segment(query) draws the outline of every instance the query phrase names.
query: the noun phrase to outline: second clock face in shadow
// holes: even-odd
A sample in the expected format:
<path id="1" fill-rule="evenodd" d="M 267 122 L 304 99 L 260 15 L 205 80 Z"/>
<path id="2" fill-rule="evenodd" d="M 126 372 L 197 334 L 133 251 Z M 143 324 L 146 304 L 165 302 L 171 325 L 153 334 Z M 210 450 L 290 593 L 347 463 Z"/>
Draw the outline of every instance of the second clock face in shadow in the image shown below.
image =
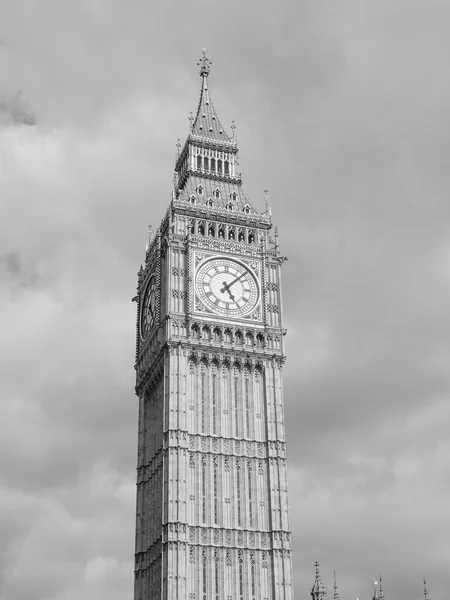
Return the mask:
<path id="1" fill-rule="evenodd" d="M 147 285 L 141 310 L 140 326 L 142 339 L 145 339 L 155 322 L 156 317 L 157 305 L 156 280 L 154 276 L 152 276 Z"/>

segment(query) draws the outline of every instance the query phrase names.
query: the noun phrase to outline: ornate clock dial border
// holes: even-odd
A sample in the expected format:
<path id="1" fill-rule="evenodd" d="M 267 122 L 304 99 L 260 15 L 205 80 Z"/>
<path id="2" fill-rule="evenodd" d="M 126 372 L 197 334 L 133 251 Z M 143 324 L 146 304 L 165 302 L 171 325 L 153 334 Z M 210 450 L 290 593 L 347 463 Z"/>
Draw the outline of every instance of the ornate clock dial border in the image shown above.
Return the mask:
<path id="1" fill-rule="evenodd" d="M 249 261 L 220 254 L 208 253 L 196 253 L 195 289 L 196 297 L 196 312 L 207 312 L 218 317 L 229 318 L 260 320 L 261 316 L 260 308 L 261 296 L 260 270 L 261 268 L 260 261 L 253 260 Z"/>

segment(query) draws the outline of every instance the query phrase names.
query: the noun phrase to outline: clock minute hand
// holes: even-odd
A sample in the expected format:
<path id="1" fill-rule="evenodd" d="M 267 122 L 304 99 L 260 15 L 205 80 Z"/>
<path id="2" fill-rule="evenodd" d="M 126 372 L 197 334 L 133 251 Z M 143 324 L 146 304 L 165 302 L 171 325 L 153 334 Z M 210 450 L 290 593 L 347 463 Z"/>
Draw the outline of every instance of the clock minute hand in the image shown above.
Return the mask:
<path id="1" fill-rule="evenodd" d="M 244 277 L 246 273 L 245 272 L 243 273 L 232 281 L 230 283 L 226 284 L 226 282 L 222 282 L 224 283 L 224 287 L 220 290 L 222 294 L 223 293 L 228 290 L 232 286 L 243 277 Z"/>

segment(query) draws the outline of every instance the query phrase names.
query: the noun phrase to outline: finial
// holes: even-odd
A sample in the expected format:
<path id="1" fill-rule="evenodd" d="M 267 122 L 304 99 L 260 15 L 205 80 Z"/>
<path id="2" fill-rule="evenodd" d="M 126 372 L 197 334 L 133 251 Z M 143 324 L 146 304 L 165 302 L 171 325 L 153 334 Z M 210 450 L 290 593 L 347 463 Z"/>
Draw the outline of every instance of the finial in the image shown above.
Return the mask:
<path id="1" fill-rule="evenodd" d="M 336 600 L 340 600 L 339 595 L 338 589 L 337 586 L 336 576 L 336 572 L 334 570 L 334 594 L 333 599 Z"/>
<path id="2" fill-rule="evenodd" d="M 202 54 L 202 56 L 197 64 L 197 65 L 201 67 L 200 70 L 200 76 L 203 78 L 207 77 L 209 74 L 210 69 L 212 62 L 207 58 L 206 53 L 206 49 L 203 49 Z"/>
<path id="3" fill-rule="evenodd" d="M 191 111 L 190 114 L 189 118 L 190 124 L 190 128 L 191 130 L 193 129 L 194 119 L 193 114 Z"/>
<path id="4" fill-rule="evenodd" d="M 424 588 L 424 600 L 428 600 L 428 595 L 426 585 L 426 580 L 424 576 L 423 580 Z"/>
<path id="5" fill-rule="evenodd" d="M 266 189 L 264 190 L 265 204 L 266 208 L 266 212 L 268 212 L 268 200 L 269 196 L 268 193 L 268 189 Z"/>
<path id="6" fill-rule="evenodd" d="M 233 119 L 231 126 L 232 131 L 233 129 L 233 134 L 232 136 L 234 139 L 235 135 L 235 131 L 236 127 L 235 122 Z"/>

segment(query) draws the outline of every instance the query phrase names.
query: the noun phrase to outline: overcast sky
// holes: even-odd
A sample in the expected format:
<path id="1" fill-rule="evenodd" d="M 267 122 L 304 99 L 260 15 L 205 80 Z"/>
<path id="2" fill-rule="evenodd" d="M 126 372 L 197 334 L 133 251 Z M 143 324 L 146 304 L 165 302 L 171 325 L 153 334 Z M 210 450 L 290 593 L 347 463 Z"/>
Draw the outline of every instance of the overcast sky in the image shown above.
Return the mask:
<path id="1" fill-rule="evenodd" d="M 170 200 L 176 141 L 187 136 L 189 112 L 196 110 L 200 88 L 197 61 L 204 46 L 213 63 L 208 85 L 220 119 L 226 128 L 235 120 L 245 189 L 254 205 L 264 208 L 264 189 L 268 189 L 274 223 L 279 225 L 281 250 L 289 259 L 282 268 L 288 358 L 284 374 L 296 599 L 307 599 L 314 576 L 313 564 L 317 557 L 332 598 L 332 572 L 336 569 L 342 600 L 370 599 L 374 575 L 382 574 L 387 600 L 420 600 L 423 575 L 427 576 L 431 600 L 448 600 L 450 585 L 450 5 L 448 0 L 258 0 L 219 2 L 168 0 L 0 0 L 0 600 L 121 600 L 132 597 L 134 537 L 137 400 L 134 394 L 135 307 L 136 273 L 144 257 L 148 224 L 158 226 Z"/>

